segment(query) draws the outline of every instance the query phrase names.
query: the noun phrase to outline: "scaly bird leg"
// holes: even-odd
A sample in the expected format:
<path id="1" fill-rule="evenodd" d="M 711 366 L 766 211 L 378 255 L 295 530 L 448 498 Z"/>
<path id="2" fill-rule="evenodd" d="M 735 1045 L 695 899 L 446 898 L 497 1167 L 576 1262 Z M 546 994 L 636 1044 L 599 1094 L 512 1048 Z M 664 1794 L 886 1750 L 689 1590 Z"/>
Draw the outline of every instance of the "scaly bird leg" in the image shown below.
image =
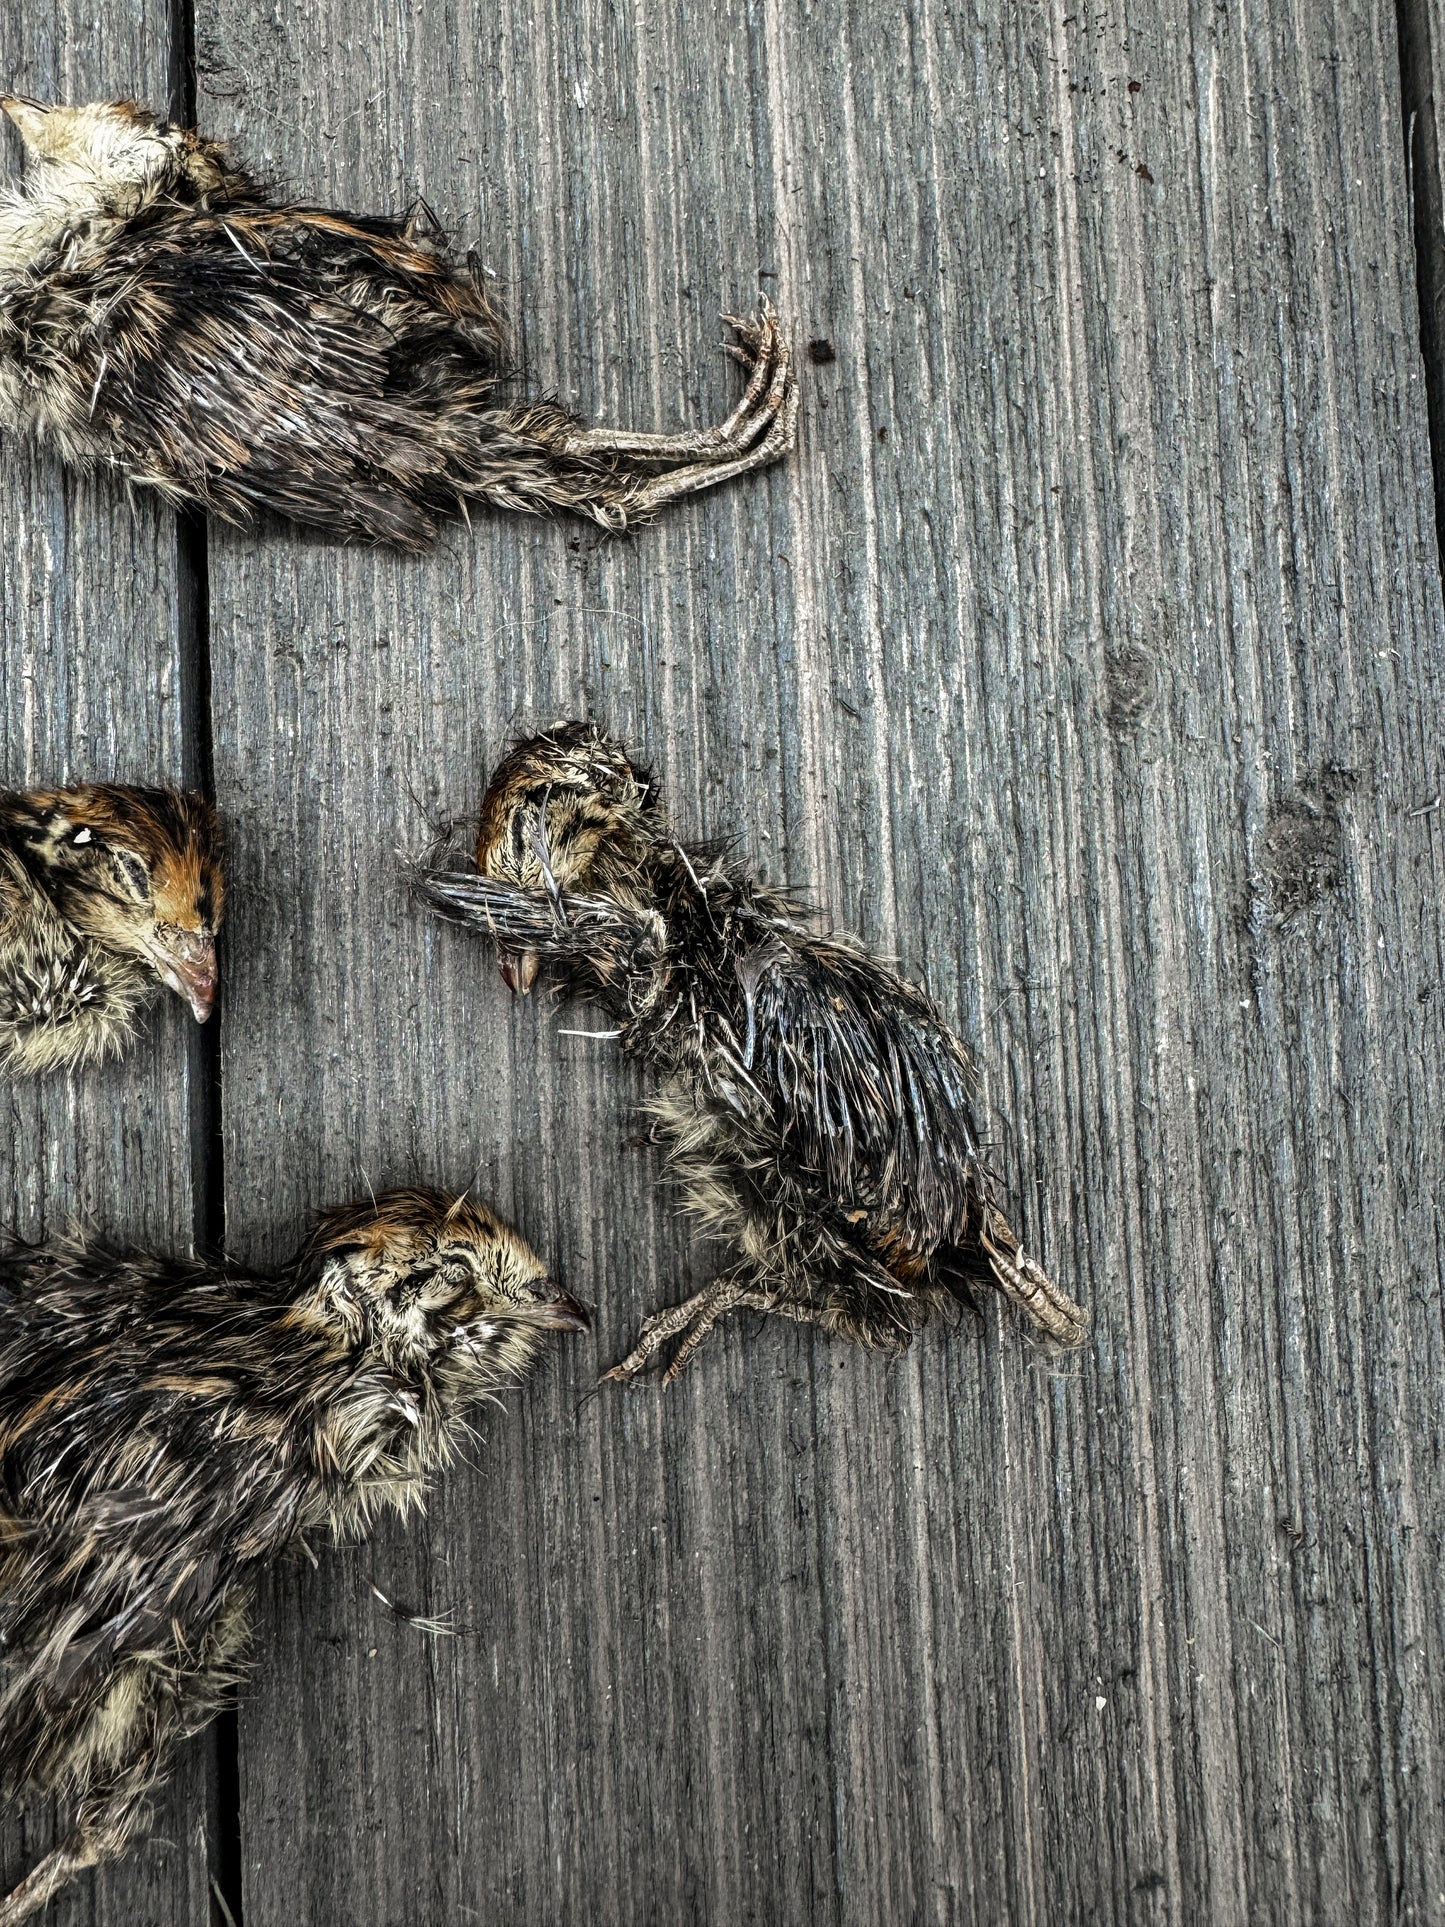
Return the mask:
<path id="1" fill-rule="evenodd" d="M 711 471 L 727 466 L 729 474 L 745 472 L 729 465 L 742 458 L 750 468 L 761 465 L 761 448 L 771 442 L 767 461 L 782 453 L 791 440 L 775 441 L 775 432 L 794 390 L 789 353 L 779 331 L 775 310 L 766 298 L 757 317 L 724 317 L 740 339 L 729 351 L 750 370 L 750 381 L 741 401 L 724 423 L 676 434 L 636 432 L 606 427 L 574 430 L 557 443 L 558 452 L 567 457 L 628 456 L 647 463 L 686 462 Z M 702 485 L 694 481 L 680 493 Z"/>
<path id="2" fill-rule="evenodd" d="M 645 1320 L 638 1343 L 626 1357 L 602 1375 L 603 1379 L 630 1383 L 669 1339 L 682 1334 L 681 1340 L 663 1376 L 663 1384 L 673 1383 L 721 1318 L 730 1311 L 742 1309 L 784 1317 L 798 1323 L 829 1324 L 830 1314 L 823 1308 L 803 1302 L 778 1299 L 757 1288 L 745 1286 L 732 1279 L 718 1279 L 685 1302 L 653 1313 Z"/>
<path id="3" fill-rule="evenodd" d="M 694 464 L 673 471 L 647 484 L 629 505 L 629 515 L 650 515 L 676 500 L 769 465 L 795 448 L 799 398 L 796 386 L 790 386 L 781 410 L 766 438 L 747 454 L 734 460 L 711 464 Z"/>
<path id="4" fill-rule="evenodd" d="M 44 1909 L 57 1892 L 79 1873 L 96 1865 L 103 1856 L 85 1844 L 82 1835 L 72 1834 L 68 1839 L 45 1856 L 32 1870 L 0 1903 L 0 1927 L 16 1927 Z"/>
<path id="5" fill-rule="evenodd" d="M 982 1243 L 989 1258 L 995 1281 L 1004 1295 L 1014 1301 L 1034 1323 L 1059 1344 L 1074 1347 L 1084 1343 L 1088 1328 L 1088 1314 L 1059 1287 L 1038 1264 L 1021 1249 L 1003 1250 L 985 1234 Z"/>

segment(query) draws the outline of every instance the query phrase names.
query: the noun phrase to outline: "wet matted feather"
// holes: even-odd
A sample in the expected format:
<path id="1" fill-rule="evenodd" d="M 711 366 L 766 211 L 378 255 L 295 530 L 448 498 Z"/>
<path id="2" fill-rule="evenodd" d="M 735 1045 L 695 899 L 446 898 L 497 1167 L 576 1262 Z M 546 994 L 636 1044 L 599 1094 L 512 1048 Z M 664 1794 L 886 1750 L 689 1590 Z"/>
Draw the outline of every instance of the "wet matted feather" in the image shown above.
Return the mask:
<path id="1" fill-rule="evenodd" d="M 602 1004 L 623 1050 L 642 1059 L 660 1080 L 649 1110 L 686 1205 L 704 1228 L 733 1248 L 727 1270 L 700 1294 L 647 1320 L 640 1344 L 612 1373 L 630 1379 L 672 1336 L 681 1339 L 666 1374 L 672 1378 L 723 1313 L 739 1307 L 780 1314 L 889 1350 L 904 1346 L 929 1316 L 986 1283 L 1002 1291 L 1057 1345 L 1081 1343 L 1086 1316 L 1022 1247 L 999 1204 L 971 1109 L 973 1070 L 967 1051 L 932 1000 L 851 937 L 825 930 L 792 893 L 761 885 L 728 847 L 681 843 L 668 829 L 653 776 L 593 725 L 572 722 L 516 744 L 494 773 L 481 807 L 474 870 L 428 861 L 413 872 L 419 897 L 440 916 L 476 930 L 497 946 L 506 982 L 524 992 L 544 967 Z"/>
<path id="2" fill-rule="evenodd" d="M 674 435 L 586 427 L 555 403 L 516 397 L 504 318 L 477 268 L 452 262 L 442 232 L 422 207 L 394 220 L 276 201 L 219 146 L 129 103 L 51 104 L 0 96 L 27 144 L 25 185 L 0 198 L 0 420 L 52 442 L 72 464 L 116 470 L 130 481 L 243 526 L 270 514 L 349 540 L 426 550 L 441 520 L 478 503 L 535 514 L 567 509 L 619 531 L 674 500 L 770 464 L 794 447 L 798 401 L 788 349 L 771 307 L 729 321 L 748 380 L 745 396 L 723 424 Z"/>
<path id="3" fill-rule="evenodd" d="M 519 1236 L 476 1202 L 411 1188 L 324 1212 L 297 1257 L 278 1273 L 110 1250 L 82 1237 L 0 1249 L 0 1785 L 58 1791 L 73 1807 L 70 1834 L 0 1905 L 0 1927 L 26 1920 L 76 1871 L 122 1852 L 138 1830 L 179 1740 L 203 1726 L 250 1663 L 248 1610 L 260 1571 L 312 1527 L 359 1535 L 383 1507 L 407 1512 L 446 1457 L 470 1403 L 524 1374 L 553 1331 L 583 1327 L 587 1317 Z"/>

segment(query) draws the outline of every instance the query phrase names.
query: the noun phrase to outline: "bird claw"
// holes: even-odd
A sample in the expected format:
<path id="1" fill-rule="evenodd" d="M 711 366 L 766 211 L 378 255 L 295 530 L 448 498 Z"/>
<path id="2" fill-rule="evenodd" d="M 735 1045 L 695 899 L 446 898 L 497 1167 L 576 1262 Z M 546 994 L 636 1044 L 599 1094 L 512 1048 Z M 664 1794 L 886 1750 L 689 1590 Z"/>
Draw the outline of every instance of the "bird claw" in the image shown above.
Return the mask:
<path id="1" fill-rule="evenodd" d="M 1089 1327 L 1089 1314 L 1062 1290 L 1042 1267 L 1020 1248 L 1002 1217 L 995 1213 L 993 1223 L 987 1226 L 981 1242 L 991 1266 L 995 1283 L 1049 1340 L 1067 1349 L 1085 1343 Z"/>
<path id="2" fill-rule="evenodd" d="M 730 417 L 715 431 L 720 445 L 740 454 L 760 440 L 758 430 L 762 424 L 771 425 L 787 397 L 792 381 L 789 357 L 771 301 L 764 295 L 759 312 L 753 316 L 724 315 L 722 319 L 738 337 L 737 343 L 726 344 L 727 352 L 751 373 L 746 393 Z"/>
<path id="3" fill-rule="evenodd" d="M 654 470 L 669 469 L 643 481 L 624 507 L 627 517 L 650 513 L 665 503 L 770 463 L 792 448 L 796 440 L 797 391 L 789 352 L 772 303 L 765 295 L 755 315 L 722 317 L 738 338 L 724 349 L 750 373 L 745 393 L 725 421 L 700 430 L 674 434 L 655 434 L 600 428 L 571 431 L 560 450 L 571 457 L 623 459 Z"/>
<path id="4" fill-rule="evenodd" d="M 630 1384 L 671 1337 L 679 1337 L 679 1343 L 662 1375 L 663 1385 L 673 1384 L 723 1316 L 732 1310 L 749 1310 L 766 1315 L 778 1315 L 797 1323 L 831 1328 L 833 1315 L 826 1305 L 788 1297 L 724 1276 L 680 1304 L 659 1309 L 645 1319 L 633 1351 L 602 1375 L 601 1379 Z"/>
<path id="5" fill-rule="evenodd" d="M 725 314 L 720 318 L 738 335 L 738 343 L 724 344 L 730 353 L 749 368 L 756 362 L 770 358 L 770 352 L 778 334 L 777 319 L 770 302 L 764 297 L 763 306 L 757 315 L 743 316 Z"/>
<path id="6" fill-rule="evenodd" d="M 645 486 L 628 509 L 631 514 L 646 515 L 685 495 L 771 464 L 796 446 L 799 395 L 788 350 L 771 303 L 765 299 L 758 318 L 723 317 L 739 334 L 741 346 L 733 345 L 732 353 L 751 370 L 746 392 L 727 421 L 694 437 L 695 459 L 686 466 L 658 476 Z"/>
<path id="7" fill-rule="evenodd" d="M 631 1352 L 602 1375 L 602 1380 L 630 1384 L 649 1364 L 668 1339 L 679 1336 L 681 1341 L 663 1373 L 662 1384 L 673 1384 L 720 1318 L 728 1311 L 756 1296 L 732 1280 L 718 1280 L 682 1303 L 655 1311 L 644 1318 L 638 1341 Z"/>

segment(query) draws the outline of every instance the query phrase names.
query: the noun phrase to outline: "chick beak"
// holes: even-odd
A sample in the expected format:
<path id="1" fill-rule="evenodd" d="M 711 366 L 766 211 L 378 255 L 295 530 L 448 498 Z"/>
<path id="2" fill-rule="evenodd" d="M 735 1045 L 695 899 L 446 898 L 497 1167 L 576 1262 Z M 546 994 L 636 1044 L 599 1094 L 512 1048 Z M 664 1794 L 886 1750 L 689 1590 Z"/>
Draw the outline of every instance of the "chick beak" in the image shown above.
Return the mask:
<path id="1" fill-rule="evenodd" d="M 529 994 L 536 980 L 540 967 L 540 956 L 534 952 L 514 952 L 503 950 L 499 952 L 500 972 L 505 983 L 515 994 L 523 996 Z"/>
<path id="2" fill-rule="evenodd" d="M 213 1010 L 217 986 L 215 938 L 206 931 L 170 930 L 159 936 L 151 951 L 151 961 L 162 981 L 187 1002 L 197 1023 L 205 1023 Z"/>
<path id="3" fill-rule="evenodd" d="M 46 104 L 21 95 L 0 93 L 0 107 L 10 118 L 28 145 L 36 145 L 38 137 L 52 109 Z"/>
<path id="4" fill-rule="evenodd" d="M 549 1276 L 533 1281 L 528 1288 L 536 1304 L 530 1315 L 533 1322 L 551 1329 L 570 1331 L 588 1330 L 590 1326 L 590 1316 L 586 1309 Z"/>

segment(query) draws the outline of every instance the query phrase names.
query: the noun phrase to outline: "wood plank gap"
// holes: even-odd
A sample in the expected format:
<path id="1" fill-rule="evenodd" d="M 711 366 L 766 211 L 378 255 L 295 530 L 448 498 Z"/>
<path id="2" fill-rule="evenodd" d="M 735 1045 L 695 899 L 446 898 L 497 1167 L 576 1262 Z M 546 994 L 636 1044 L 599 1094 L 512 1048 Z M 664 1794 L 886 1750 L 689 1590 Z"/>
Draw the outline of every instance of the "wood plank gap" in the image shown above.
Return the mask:
<path id="1" fill-rule="evenodd" d="M 188 780 L 215 801 L 210 644 L 209 550 L 206 518 L 187 512 L 177 517 L 177 576 L 181 687 Z M 193 1245 L 198 1253 L 220 1254 L 225 1244 L 225 1194 L 220 1033 L 223 1012 L 209 1024 L 191 1032 L 191 1126 Z M 243 1927 L 243 1907 L 238 1722 L 233 1706 L 220 1715 L 211 1729 L 212 1795 L 208 1817 L 212 1927 Z M 194 5 L 191 0 L 170 0 L 170 114 L 174 119 L 193 126 L 197 119 Z"/>
<path id="2" fill-rule="evenodd" d="M 1445 567 L 1445 184 L 1442 180 L 1437 104 L 1434 93 L 1429 0 L 1396 0 L 1398 47 L 1407 180 L 1411 202 L 1422 359 L 1424 364 L 1438 544 Z"/>
<path id="3" fill-rule="evenodd" d="M 187 782 L 215 801 L 209 620 L 208 536 L 204 516 L 186 514 L 177 518 L 177 601 L 180 677 Z M 219 1009 L 208 1024 L 189 1029 L 189 1136 L 192 1171 L 192 1244 L 197 1254 L 220 1255 L 225 1248 L 225 1199 L 221 1035 L 224 1011 Z M 243 1927 L 238 1723 L 232 1706 L 213 1723 L 209 1736 L 212 1765 L 212 1796 L 208 1810 L 208 1860 L 211 1876 L 211 1927 Z"/>
<path id="4" fill-rule="evenodd" d="M 169 92 L 168 111 L 172 119 L 187 126 L 195 126 L 197 118 L 195 12 L 193 0 L 169 0 Z"/>

